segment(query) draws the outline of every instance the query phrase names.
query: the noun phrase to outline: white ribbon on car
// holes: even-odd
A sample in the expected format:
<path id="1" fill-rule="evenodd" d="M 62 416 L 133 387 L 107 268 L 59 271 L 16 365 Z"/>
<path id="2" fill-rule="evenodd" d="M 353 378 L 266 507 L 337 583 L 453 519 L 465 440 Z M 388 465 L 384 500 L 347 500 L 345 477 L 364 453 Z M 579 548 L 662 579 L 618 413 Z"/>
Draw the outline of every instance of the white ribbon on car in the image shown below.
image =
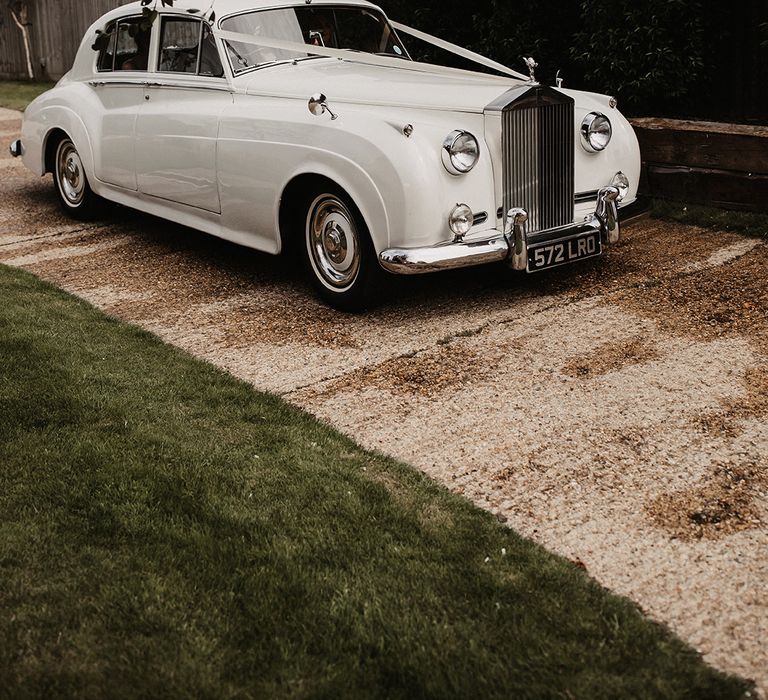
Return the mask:
<path id="1" fill-rule="evenodd" d="M 403 24 L 390 21 L 391 26 L 398 31 L 405 33 L 418 39 L 459 56 L 468 60 L 519 79 L 521 80 L 528 81 L 528 77 L 497 62 L 464 48 Z"/>
<path id="2" fill-rule="evenodd" d="M 477 76 L 478 72 L 412 61 L 394 56 L 390 57 L 370 54 L 347 49 L 338 49 L 278 39 L 222 30 L 215 30 L 214 35 L 226 42 L 253 45 L 261 47 L 332 58 L 364 64 L 417 72 L 426 72 L 454 76 Z M 525 76 L 502 65 L 472 52 L 405 26 L 393 23 L 393 27 L 420 39 L 474 62 L 504 73 L 519 80 L 528 80 Z M 508 78 L 484 74 L 484 78 L 506 82 Z M 258 66 L 243 66 L 243 68 L 252 68 Z"/>

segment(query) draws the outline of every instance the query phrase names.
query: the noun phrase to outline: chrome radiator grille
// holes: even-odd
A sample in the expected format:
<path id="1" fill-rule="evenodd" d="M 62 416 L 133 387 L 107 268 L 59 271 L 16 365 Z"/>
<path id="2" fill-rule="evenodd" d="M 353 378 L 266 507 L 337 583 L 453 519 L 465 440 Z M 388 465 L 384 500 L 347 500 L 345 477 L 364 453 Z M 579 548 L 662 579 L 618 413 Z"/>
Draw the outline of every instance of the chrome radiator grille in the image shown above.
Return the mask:
<path id="1" fill-rule="evenodd" d="M 550 89 L 537 87 L 529 89 L 523 96 L 506 106 L 502 112 L 502 128 L 504 213 L 515 207 L 523 207 L 529 214 L 527 230 L 531 232 L 542 231 L 572 223 L 574 212 L 574 107 L 572 99 Z"/>

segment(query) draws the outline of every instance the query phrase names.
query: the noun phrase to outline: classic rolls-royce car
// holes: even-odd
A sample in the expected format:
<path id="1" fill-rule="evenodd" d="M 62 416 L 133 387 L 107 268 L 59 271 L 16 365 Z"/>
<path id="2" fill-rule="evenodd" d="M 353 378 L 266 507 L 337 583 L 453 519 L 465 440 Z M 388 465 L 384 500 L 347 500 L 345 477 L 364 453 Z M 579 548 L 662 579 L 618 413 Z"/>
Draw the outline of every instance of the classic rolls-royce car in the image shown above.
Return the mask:
<path id="1" fill-rule="evenodd" d="M 505 261 L 514 270 L 531 273 L 598 255 L 619 239 L 619 208 L 635 201 L 641 166 L 635 134 L 611 97 L 540 84 L 535 77 L 535 60 L 528 58 L 526 75 L 468 50 L 389 20 L 380 8 L 364 0 L 212 0 L 175 0 L 172 7 L 130 3 L 103 16 L 88 29 L 70 72 L 26 109 L 21 137 L 10 150 L 39 176 L 51 172 L 63 208 L 75 218 L 92 217 L 101 200 L 111 200 L 274 255 L 289 247 L 299 252 L 321 297 L 338 308 L 355 309 L 372 302 L 388 273 L 413 274 Z M 478 66 L 475 71 L 413 61 L 403 37 L 430 43 Z"/>

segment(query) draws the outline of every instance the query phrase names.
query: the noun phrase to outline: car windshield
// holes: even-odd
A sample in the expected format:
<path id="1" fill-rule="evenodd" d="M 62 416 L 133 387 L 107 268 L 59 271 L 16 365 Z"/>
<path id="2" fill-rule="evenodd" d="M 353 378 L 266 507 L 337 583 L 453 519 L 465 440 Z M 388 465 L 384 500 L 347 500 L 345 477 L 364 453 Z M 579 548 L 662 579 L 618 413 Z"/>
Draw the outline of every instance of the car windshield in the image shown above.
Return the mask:
<path id="1" fill-rule="evenodd" d="M 345 49 L 373 54 L 384 54 L 407 59 L 407 52 L 392 28 L 380 12 L 364 8 L 326 6 L 320 7 L 307 7 L 290 8 L 252 12 L 224 19 L 221 25 L 223 30 L 268 38 L 336 49 Z M 264 64 L 310 57 L 309 53 L 282 50 L 228 41 L 227 48 L 232 65 L 236 74 Z"/>

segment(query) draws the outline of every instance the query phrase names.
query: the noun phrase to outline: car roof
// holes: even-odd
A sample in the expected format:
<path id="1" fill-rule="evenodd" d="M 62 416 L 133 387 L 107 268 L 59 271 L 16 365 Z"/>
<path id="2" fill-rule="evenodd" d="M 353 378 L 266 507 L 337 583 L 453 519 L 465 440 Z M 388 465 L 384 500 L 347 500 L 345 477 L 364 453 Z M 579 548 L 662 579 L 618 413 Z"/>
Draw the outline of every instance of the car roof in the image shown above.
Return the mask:
<path id="1" fill-rule="evenodd" d="M 157 1 L 157 10 L 164 14 L 176 14 L 191 17 L 203 15 L 209 17 L 211 11 L 215 12 L 217 22 L 229 16 L 249 11 L 256 11 L 277 8 L 332 5 L 343 6 L 355 6 L 382 9 L 367 0 L 174 0 L 173 7 L 163 7 L 161 2 Z M 125 17 L 140 15 L 144 7 L 139 0 L 117 7 L 98 18 L 86 32 L 71 69 L 68 74 L 74 80 L 89 79 L 93 74 L 93 59 L 92 44 L 95 36 L 111 23 Z"/>
<path id="2" fill-rule="evenodd" d="M 172 7 L 162 7 L 159 1 L 157 9 L 163 12 L 189 13 L 192 9 L 207 13 L 212 9 L 219 19 L 234 14 L 250 10 L 258 10 L 296 6 L 305 6 L 309 4 L 318 6 L 325 5 L 354 5 L 370 7 L 377 7 L 373 3 L 363 0 L 299 0 L 175 0 Z M 110 18 L 140 13 L 143 5 L 139 1 L 124 5 L 108 14 Z"/>

